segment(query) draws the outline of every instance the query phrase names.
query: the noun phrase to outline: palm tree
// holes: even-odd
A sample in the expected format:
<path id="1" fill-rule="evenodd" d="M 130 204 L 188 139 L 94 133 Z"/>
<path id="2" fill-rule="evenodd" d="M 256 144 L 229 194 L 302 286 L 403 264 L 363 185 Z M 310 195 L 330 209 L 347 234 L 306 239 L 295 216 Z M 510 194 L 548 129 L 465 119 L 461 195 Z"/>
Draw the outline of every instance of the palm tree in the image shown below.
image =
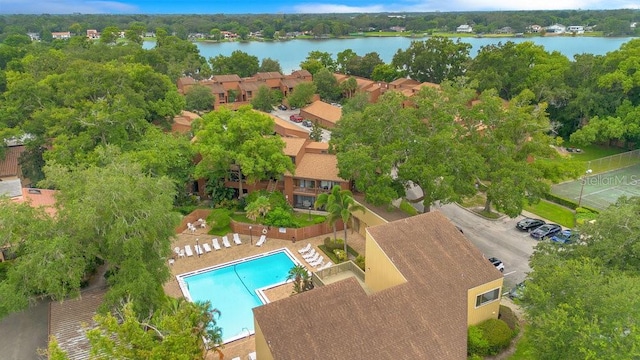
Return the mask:
<path id="1" fill-rule="evenodd" d="M 353 221 L 352 212 L 359 211 L 365 212 L 365 208 L 361 205 L 356 203 L 350 190 L 342 190 L 340 186 L 336 185 L 332 189 L 330 193 L 323 193 L 318 196 L 314 205 L 314 207 L 317 209 L 325 205 L 325 209 L 328 213 L 327 219 L 333 228 L 335 241 L 337 237 L 335 224 L 338 219 L 342 220 L 344 224 L 344 247 L 345 255 L 347 252 L 347 225 Z"/>
<path id="2" fill-rule="evenodd" d="M 269 199 L 265 196 L 261 196 L 246 206 L 245 209 L 247 218 L 251 219 L 255 222 L 258 216 L 265 217 L 267 213 L 271 210 L 271 205 Z"/>
<path id="3" fill-rule="evenodd" d="M 309 288 L 309 284 L 310 280 L 309 274 L 307 270 L 304 266 L 300 265 L 296 265 L 290 269 L 288 275 L 287 280 L 293 280 L 294 290 L 293 288 L 293 293 L 300 293 L 304 291 Z"/>

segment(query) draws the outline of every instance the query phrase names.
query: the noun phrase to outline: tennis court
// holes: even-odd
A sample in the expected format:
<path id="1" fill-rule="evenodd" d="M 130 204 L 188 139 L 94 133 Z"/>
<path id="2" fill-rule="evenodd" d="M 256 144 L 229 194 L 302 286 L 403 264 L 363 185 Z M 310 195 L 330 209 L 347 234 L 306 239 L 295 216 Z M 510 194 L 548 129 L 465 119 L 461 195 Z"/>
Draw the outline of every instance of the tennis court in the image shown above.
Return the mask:
<path id="1" fill-rule="evenodd" d="M 630 197 L 635 196 L 640 196 L 640 163 L 632 166 L 627 167 L 598 174 L 593 174 L 578 180 L 555 185 L 552 186 L 552 193 L 566 199 L 574 200 L 576 203 L 597 209 L 604 209 L 616 201 L 619 197 L 624 196 Z"/>

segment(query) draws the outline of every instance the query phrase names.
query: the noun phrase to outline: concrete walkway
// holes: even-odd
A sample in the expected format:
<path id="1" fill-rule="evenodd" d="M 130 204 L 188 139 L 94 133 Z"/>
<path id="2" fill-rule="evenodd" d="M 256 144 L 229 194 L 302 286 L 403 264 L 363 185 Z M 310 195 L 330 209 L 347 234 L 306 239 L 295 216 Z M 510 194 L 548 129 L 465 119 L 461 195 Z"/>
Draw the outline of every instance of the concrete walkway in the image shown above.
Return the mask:
<path id="1" fill-rule="evenodd" d="M 0 358 L 4 360 L 39 360 L 45 357 L 38 356 L 37 349 L 46 349 L 47 345 L 48 329 L 48 323 L 49 301 L 42 301 L 22 312 L 11 314 L 0 321 Z"/>

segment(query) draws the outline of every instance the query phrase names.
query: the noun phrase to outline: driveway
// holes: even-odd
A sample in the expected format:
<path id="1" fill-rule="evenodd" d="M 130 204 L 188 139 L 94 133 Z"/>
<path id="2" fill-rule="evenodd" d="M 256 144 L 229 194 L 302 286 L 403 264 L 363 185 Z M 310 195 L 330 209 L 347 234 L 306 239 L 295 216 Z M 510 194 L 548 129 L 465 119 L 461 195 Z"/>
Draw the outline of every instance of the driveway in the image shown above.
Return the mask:
<path id="1" fill-rule="evenodd" d="M 37 348 L 46 349 L 47 345 L 48 327 L 48 315 L 49 305 L 48 301 L 40 301 L 35 305 L 21 312 L 12 314 L 8 316 L 0 321 L 0 358 L 4 360 L 20 360 L 43 359 L 37 353 Z"/>
<path id="2" fill-rule="evenodd" d="M 504 277 L 504 284 L 507 289 L 524 280 L 529 271 L 530 273 L 529 260 L 538 242 L 530 237 L 528 233 L 519 231 L 515 228 L 515 224 L 525 217 L 521 216 L 514 219 L 506 218 L 499 220 L 488 220 L 476 215 L 465 209 L 455 204 L 447 204 L 437 209 L 451 219 L 453 223 L 462 229 L 466 237 L 487 257 L 496 257 L 502 260 L 505 266 Z"/>
<path id="3" fill-rule="evenodd" d="M 300 128 L 305 130 L 306 132 L 310 132 L 312 128 L 308 128 L 299 123 L 294 122 L 289 119 L 290 116 L 294 114 L 299 114 L 300 110 L 299 109 L 293 110 L 286 110 L 274 109 L 271 114 L 296 126 Z M 331 136 L 331 132 L 325 129 L 322 129 L 322 137 L 321 142 L 329 142 Z"/>

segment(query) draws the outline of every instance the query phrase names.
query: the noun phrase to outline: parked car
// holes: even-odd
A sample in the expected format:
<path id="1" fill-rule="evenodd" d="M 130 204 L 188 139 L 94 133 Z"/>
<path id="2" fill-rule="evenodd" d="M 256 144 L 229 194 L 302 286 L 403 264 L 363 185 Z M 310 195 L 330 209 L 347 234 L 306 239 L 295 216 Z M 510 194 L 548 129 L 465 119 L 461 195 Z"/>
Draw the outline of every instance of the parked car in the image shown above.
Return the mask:
<path id="1" fill-rule="evenodd" d="M 507 296 L 512 299 L 518 299 L 522 297 L 522 293 L 525 287 L 525 281 L 524 281 L 517 284 L 507 293 Z"/>
<path id="2" fill-rule="evenodd" d="M 303 120 L 302 123 L 303 126 L 308 127 L 313 127 L 313 123 L 309 120 Z"/>
<path id="3" fill-rule="evenodd" d="M 551 237 L 563 230 L 562 229 L 560 225 L 554 224 L 545 224 L 541 226 L 532 231 L 530 234 L 531 237 L 541 240 L 546 238 Z"/>
<path id="4" fill-rule="evenodd" d="M 516 223 L 516 228 L 523 231 L 531 231 L 545 224 L 545 222 L 539 219 L 527 218 L 526 218 Z"/>
<path id="5" fill-rule="evenodd" d="M 488 259 L 500 272 L 504 272 L 505 267 L 502 261 L 497 258 L 493 257 L 492 257 Z"/>
<path id="6" fill-rule="evenodd" d="M 278 105 L 278 109 L 283 110 L 288 110 L 287 106 L 283 104 L 279 104 L 281 105 Z"/>
<path id="7" fill-rule="evenodd" d="M 550 240 L 559 244 L 566 244 L 575 243 L 579 238 L 579 233 L 575 231 L 571 230 L 562 230 L 550 238 Z"/>
<path id="8" fill-rule="evenodd" d="M 292 114 L 289 119 L 294 122 L 299 123 L 303 121 L 303 117 L 301 115 L 297 114 Z"/>

